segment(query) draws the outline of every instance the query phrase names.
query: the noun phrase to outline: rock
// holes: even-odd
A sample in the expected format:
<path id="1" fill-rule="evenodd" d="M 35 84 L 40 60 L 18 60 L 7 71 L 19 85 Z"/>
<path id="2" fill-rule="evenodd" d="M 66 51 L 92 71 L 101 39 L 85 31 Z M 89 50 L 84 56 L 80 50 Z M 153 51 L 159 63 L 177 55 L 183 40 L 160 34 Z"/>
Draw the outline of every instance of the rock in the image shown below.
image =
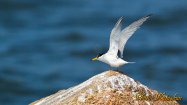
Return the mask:
<path id="1" fill-rule="evenodd" d="M 66 90 L 62 90 L 54 94 L 41 99 L 30 104 L 31 105 L 162 105 L 180 105 L 175 101 L 163 101 L 163 97 L 167 96 L 165 95 L 164 95 L 160 98 L 154 98 L 155 96 L 159 94 L 156 90 L 149 89 L 149 88 L 134 80 L 126 75 L 116 71 L 112 71 L 110 70 L 97 75 L 78 85 L 70 88 Z M 145 96 L 145 97 L 152 96 L 151 98 L 145 99 L 141 99 Z"/>

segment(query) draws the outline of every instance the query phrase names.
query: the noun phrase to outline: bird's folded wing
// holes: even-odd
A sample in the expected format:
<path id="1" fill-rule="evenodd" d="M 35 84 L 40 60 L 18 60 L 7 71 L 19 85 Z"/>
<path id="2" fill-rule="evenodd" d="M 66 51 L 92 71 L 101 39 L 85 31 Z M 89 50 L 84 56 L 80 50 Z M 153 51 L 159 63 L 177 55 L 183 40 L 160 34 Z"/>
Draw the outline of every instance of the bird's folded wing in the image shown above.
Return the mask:
<path id="1" fill-rule="evenodd" d="M 110 37 L 110 44 L 109 49 L 107 53 L 109 53 L 113 55 L 117 55 L 118 49 L 118 45 L 120 34 L 119 34 L 121 31 L 121 22 L 123 18 L 122 16 L 117 22 L 111 32 Z"/>
<path id="2" fill-rule="evenodd" d="M 149 15 L 147 16 L 146 16 L 134 22 L 127 27 L 121 31 L 119 40 L 118 44 L 119 42 L 118 46 L 119 52 L 120 50 L 121 58 L 123 58 L 123 53 L 124 47 L 127 41 L 133 34 L 143 23 L 144 22 L 151 16 Z"/>

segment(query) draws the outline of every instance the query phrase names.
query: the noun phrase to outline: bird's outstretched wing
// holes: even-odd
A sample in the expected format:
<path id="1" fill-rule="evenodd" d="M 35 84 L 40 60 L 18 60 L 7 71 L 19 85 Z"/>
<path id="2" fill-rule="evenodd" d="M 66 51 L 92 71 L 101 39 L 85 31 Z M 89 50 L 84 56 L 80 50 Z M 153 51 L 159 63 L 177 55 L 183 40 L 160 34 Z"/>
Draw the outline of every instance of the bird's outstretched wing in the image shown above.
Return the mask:
<path id="1" fill-rule="evenodd" d="M 124 47 L 129 38 L 133 35 L 133 34 L 143 23 L 144 22 L 152 15 L 148 15 L 134 22 L 127 27 L 121 31 L 119 40 L 118 44 L 118 48 L 120 52 L 121 58 L 123 58 L 123 53 Z"/>
<path id="2" fill-rule="evenodd" d="M 121 28 L 121 22 L 123 18 L 122 16 L 117 22 L 111 32 L 110 37 L 110 44 L 109 49 L 107 53 L 111 54 L 115 56 L 117 55 L 118 51 L 118 44 L 120 36 Z"/>

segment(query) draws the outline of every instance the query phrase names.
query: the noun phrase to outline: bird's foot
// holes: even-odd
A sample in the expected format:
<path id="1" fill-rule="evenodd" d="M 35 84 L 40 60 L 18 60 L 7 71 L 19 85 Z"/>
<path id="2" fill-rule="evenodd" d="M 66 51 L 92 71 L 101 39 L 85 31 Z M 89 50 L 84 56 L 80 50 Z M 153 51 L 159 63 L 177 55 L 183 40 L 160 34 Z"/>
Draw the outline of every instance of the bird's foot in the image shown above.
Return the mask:
<path id="1" fill-rule="evenodd" d="M 117 69 L 118 70 L 114 70 L 120 73 L 123 73 L 123 71 L 121 71 Z"/>

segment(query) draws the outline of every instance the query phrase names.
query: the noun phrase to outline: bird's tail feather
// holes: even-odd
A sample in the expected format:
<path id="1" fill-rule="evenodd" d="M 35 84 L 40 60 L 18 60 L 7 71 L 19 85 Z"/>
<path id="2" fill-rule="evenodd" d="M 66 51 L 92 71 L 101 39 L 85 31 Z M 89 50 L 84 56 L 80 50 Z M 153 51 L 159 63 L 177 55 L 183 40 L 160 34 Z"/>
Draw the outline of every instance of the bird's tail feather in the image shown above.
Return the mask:
<path id="1" fill-rule="evenodd" d="M 137 63 L 135 62 L 126 62 L 129 63 Z"/>

